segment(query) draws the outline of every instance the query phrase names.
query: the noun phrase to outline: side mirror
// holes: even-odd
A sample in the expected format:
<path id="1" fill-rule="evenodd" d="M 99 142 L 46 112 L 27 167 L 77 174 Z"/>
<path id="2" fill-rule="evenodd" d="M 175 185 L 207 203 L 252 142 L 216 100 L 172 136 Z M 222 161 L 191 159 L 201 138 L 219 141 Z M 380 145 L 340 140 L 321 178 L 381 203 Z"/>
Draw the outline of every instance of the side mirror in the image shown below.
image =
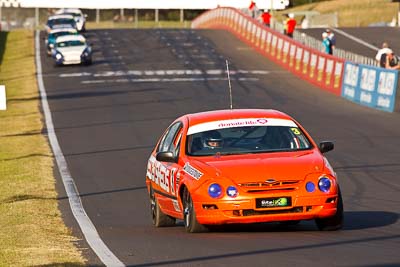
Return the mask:
<path id="1" fill-rule="evenodd" d="M 168 151 L 164 152 L 158 152 L 156 155 L 156 160 L 159 161 L 164 162 L 168 162 L 175 163 L 176 161 L 176 159 L 173 153 L 174 152 Z"/>
<path id="2" fill-rule="evenodd" d="M 325 153 L 330 151 L 334 149 L 334 143 L 330 141 L 324 141 L 319 144 L 319 149 L 321 153 Z"/>

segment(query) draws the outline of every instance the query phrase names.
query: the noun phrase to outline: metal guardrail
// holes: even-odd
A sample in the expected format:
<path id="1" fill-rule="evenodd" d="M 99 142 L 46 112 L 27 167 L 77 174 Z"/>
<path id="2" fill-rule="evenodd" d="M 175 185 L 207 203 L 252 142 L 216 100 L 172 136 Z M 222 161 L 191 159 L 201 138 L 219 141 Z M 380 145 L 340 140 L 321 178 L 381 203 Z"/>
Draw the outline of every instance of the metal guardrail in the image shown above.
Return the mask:
<path id="1" fill-rule="evenodd" d="M 340 58 L 359 64 L 363 64 L 373 66 L 378 66 L 378 65 L 374 58 L 364 56 L 351 52 L 338 48 L 334 48 L 333 55 Z M 323 51 L 324 49 L 322 43 L 322 41 L 308 35 L 304 33 L 298 31 L 294 31 L 293 39 L 305 45 L 305 46 L 310 47 L 319 51 Z M 284 33 L 284 24 L 274 21 L 271 26 L 271 28 L 279 32 Z"/>

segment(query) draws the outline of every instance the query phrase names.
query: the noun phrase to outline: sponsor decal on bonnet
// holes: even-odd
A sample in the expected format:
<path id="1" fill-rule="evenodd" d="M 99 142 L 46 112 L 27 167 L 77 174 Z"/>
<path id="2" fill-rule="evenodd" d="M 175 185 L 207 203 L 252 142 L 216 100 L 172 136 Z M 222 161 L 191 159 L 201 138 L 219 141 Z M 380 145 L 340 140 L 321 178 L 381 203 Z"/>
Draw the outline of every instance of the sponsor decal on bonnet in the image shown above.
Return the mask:
<path id="1" fill-rule="evenodd" d="M 203 173 L 198 170 L 192 166 L 188 163 L 187 162 L 184 166 L 183 170 L 188 174 L 194 178 L 194 179 L 199 180 L 203 174 Z"/>

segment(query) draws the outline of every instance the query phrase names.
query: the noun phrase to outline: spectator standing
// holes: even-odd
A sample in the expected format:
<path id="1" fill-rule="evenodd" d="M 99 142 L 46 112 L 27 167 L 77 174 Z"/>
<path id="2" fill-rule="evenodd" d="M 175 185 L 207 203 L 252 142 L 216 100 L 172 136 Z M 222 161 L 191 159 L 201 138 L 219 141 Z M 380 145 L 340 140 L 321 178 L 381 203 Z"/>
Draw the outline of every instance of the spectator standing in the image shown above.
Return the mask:
<path id="1" fill-rule="evenodd" d="M 333 54 L 332 45 L 332 44 L 328 36 L 328 33 L 327 32 L 323 32 L 322 35 L 322 39 L 323 39 L 322 43 L 324 47 L 324 52 L 331 55 Z"/>
<path id="2" fill-rule="evenodd" d="M 399 60 L 397 56 L 391 50 L 387 52 L 386 57 L 386 61 L 385 68 L 387 69 L 396 70 L 400 70 Z"/>
<path id="3" fill-rule="evenodd" d="M 256 3 L 253 1 L 251 1 L 249 6 L 249 10 L 252 17 L 253 18 L 255 18 L 256 8 L 257 10 Z"/>
<path id="4" fill-rule="evenodd" d="M 287 19 L 285 23 L 285 34 L 291 38 L 293 38 L 293 34 L 297 23 L 295 19 L 294 20 L 294 15 L 293 13 L 289 13 L 287 16 Z"/>
<path id="5" fill-rule="evenodd" d="M 336 45 L 336 37 L 333 32 L 329 29 L 326 29 L 327 34 L 328 32 L 328 37 L 331 42 L 332 50 L 333 51 L 335 49 Z"/>
<path id="6" fill-rule="evenodd" d="M 260 17 L 262 21 L 265 26 L 270 27 L 271 15 L 269 11 L 270 10 L 264 10 L 264 11 L 261 15 Z"/>
<path id="7" fill-rule="evenodd" d="M 380 67 L 385 68 L 386 66 L 386 58 L 388 53 L 392 53 L 392 51 L 389 47 L 388 43 L 387 42 L 383 42 L 382 47 L 377 53 L 375 58 L 378 63 L 379 63 Z"/>

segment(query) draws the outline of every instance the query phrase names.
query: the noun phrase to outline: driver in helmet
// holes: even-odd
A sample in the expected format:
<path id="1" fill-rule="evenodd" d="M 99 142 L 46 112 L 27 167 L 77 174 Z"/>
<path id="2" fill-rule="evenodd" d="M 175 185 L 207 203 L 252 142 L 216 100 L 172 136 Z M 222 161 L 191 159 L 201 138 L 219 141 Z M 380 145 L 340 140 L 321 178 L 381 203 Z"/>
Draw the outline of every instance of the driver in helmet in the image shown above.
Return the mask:
<path id="1" fill-rule="evenodd" d="M 222 148 L 223 144 L 223 140 L 220 133 L 216 130 L 211 130 L 213 131 L 208 131 L 203 134 L 203 145 L 205 148 L 209 148 L 213 149 L 218 148 Z"/>

